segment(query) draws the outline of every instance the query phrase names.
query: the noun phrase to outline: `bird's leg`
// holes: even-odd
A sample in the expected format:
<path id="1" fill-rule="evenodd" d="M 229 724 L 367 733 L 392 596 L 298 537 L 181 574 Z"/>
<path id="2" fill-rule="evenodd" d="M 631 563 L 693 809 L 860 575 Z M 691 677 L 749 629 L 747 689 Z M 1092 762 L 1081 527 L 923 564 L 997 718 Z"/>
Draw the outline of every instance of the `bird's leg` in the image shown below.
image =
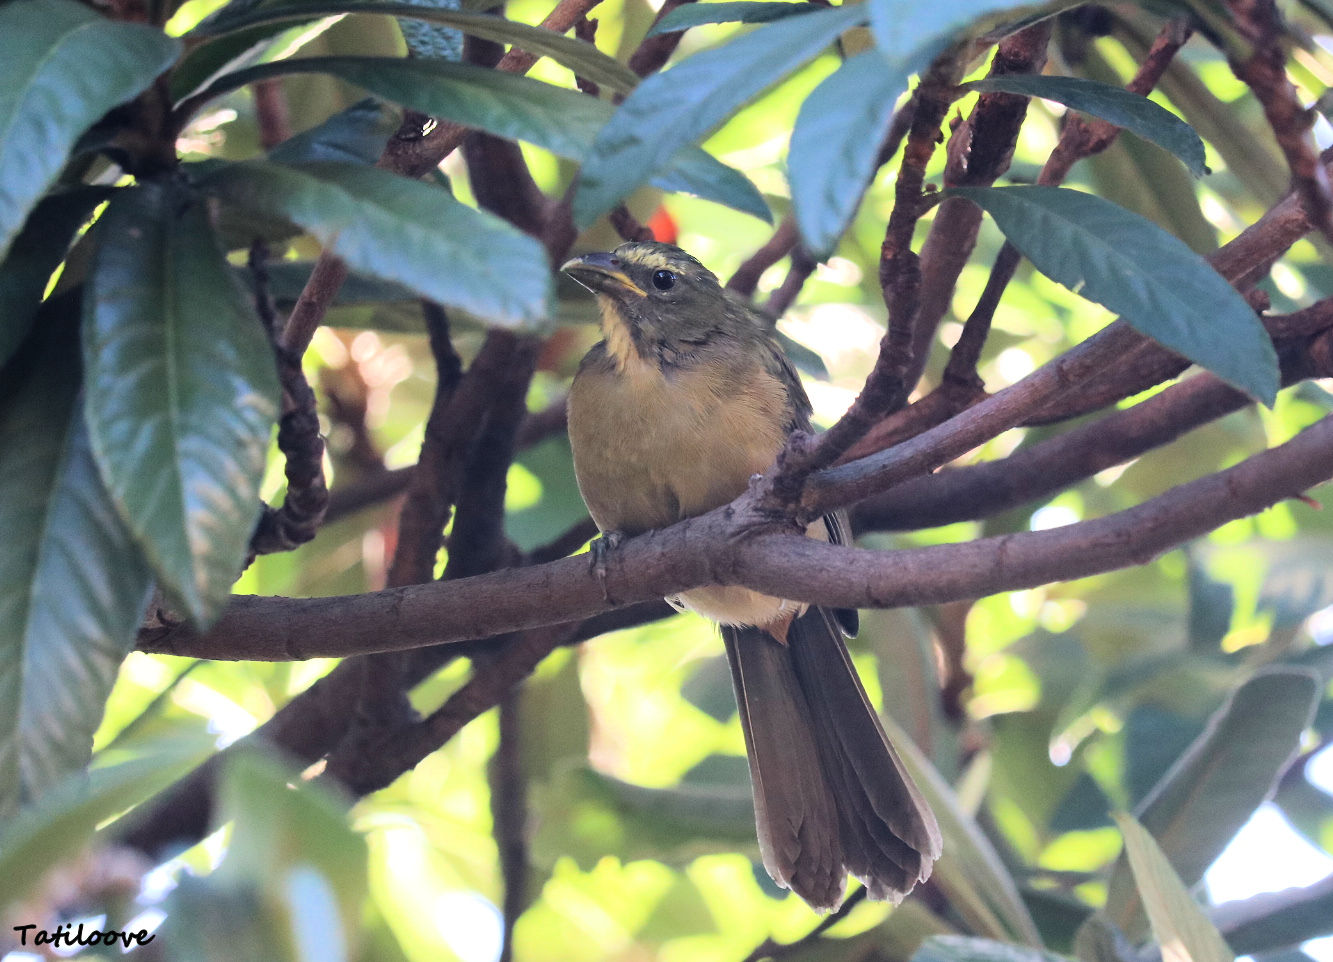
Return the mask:
<path id="1" fill-rule="evenodd" d="M 607 561 L 609 553 L 615 551 L 625 538 L 622 532 L 613 530 L 603 532 L 589 544 L 589 550 L 590 560 L 589 567 L 596 575 L 601 586 L 604 598 L 608 603 L 612 600 L 607 589 L 606 581 L 608 572 Z"/>

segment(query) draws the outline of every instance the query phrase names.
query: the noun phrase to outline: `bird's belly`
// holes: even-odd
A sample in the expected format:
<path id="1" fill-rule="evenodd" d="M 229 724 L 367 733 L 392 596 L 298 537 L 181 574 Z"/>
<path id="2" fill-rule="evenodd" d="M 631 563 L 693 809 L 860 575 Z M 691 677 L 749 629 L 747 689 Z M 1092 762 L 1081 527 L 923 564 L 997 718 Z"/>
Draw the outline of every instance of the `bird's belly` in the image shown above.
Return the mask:
<path id="1" fill-rule="evenodd" d="M 570 393 L 570 436 L 579 488 L 599 529 L 634 534 L 703 513 L 731 501 L 745 490 L 752 475 L 770 468 L 785 440 L 785 395 L 763 391 L 773 380 L 729 384 L 724 397 L 712 386 L 702 386 L 686 372 L 672 379 L 657 377 L 641 380 L 606 372 L 592 372 L 577 379 Z M 738 586 L 704 586 L 666 599 L 676 607 L 689 609 L 722 624 L 768 626 L 802 610 L 804 606 Z"/>
<path id="2" fill-rule="evenodd" d="M 670 380 L 659 376 L 641 379 L 598 373 L 576 381 L 570 396 L 570 436 L 577 478 L 586 503 L 601 529 L 633 533 L 665 526 L 725 504 L 744 491 L 751 476 L 770 467 L 785 440 L 782 411 L 773 400 L 754 395 L 739 383 L 731 397 L 719 398 L 686 373 Z"/>

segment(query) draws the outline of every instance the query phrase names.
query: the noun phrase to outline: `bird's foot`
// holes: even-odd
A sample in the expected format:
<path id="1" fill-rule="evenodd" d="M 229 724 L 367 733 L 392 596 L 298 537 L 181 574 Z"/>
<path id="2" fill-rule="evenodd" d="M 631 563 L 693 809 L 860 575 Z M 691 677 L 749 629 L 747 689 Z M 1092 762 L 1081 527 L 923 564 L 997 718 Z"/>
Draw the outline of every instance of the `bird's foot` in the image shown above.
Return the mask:
<path id="1" fill-rule="evenodd" d="M 611 601 L 606 582 L 608 573 L 608 567 L 607 562 L 609 554 L 619 548 L 624 539 L 623 533 L 618 531 L 606 531 L 590 543 L 589 550 L 590 559 L 589 564 L 590 569 L 597 576 L 605 600 Z"/>

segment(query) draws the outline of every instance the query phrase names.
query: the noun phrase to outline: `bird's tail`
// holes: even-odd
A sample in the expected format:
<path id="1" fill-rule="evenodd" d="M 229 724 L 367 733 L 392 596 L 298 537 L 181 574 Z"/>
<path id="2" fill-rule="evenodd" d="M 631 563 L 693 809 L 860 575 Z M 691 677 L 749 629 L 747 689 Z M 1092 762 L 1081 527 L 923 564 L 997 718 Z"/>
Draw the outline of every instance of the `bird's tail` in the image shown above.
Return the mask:
<path id="1" fill-rule="evenodd" d="M 927 879 L 942 846 L 936 821 L 881 727 L 856 674 L 831 612 L 814 607 L 791 624 L 785 646 L 759 628 L 722 627 L 749 758 L 759 843 L 765 867 L 774 880 L 822 911 L 835 908 L 841 901 L 846 873 L 863 880 L 871 898 L 899 901 L 920 881 Z"/>

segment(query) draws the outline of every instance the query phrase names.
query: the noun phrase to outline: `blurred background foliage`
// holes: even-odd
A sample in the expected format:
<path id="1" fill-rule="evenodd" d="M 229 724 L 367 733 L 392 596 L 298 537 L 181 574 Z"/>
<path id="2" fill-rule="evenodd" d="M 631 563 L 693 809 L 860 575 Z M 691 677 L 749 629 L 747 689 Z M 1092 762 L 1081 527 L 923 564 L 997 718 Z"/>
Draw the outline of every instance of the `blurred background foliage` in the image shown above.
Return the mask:
<path id="1" fill-rule="evenodd" d="M 1163 845 L 1191 887 L 1254 811 L 1300 732 L 1300 761 L 1277 781 L 1274 809 L 1310 848 L 1333 857 L 1333 763 L 1324 749 L 1333 737 L 1333 518 L 1288 501 L 1137 569 L 926 610 L 867 612 L 852 652 L 874 702 L 915 742 L 947 834 L 935 880 L 901 908 L 859 903 L 819 938 L 787 951 L 820 923 L 802 902 L 775 889 L 758 866 L 742 739 L 714 627 L 688 613 L 556 651 L 524 686 L 516 714 L 531 847 L 525 908 L 512 934 L 515 959 L 741 962 L 763 945 L 789 959 L 908 959 L 929 935 L 972 935 L 997 939 L 1094 960 L 1130 957 L 1087 918 L 1103 905 L 1134 942 L 1147 933 L 1124 879 L 1116 809 L 1173 826 Z M 490 711 L 408 774 L 350 807 L 262 756 L 239 754 L 220 780 L 219 832 L 159 866 L 113 844 L 83 852 L 85 835 L 215 749 L 251 731 L 333 666 L 328 660 L 278 664 L 195 661 L 134 653 L 123 663 L 94 744 L 95 799 L 58 790 L 0 857 L 23 877 L 7 919 L 87 918 L 126 930 L 165 921 L 160 957 L 489 961 L 499 951 L 504 891 L 488 779 L 500 734 Z M 1168 71 L 1155 100 L 1188 120 L 1206 140 L 1211 176 L 1195 181 L 1166 153 L 1128 136 L 1074 170 L 1070 182 L 1145 215 L 1205 253 L 1252 222 L 1286 190 L 1286 172 L 1255 102 L 1214 48 L 1196 38 Z M 305 372 L 318 393 L 334 491 L 415 463 L 434 389 L 434 369 L 413 293 L 355 277 L 305 355 Z M 1284 440 L 1333 408 L 1327 383 L 1286 390 L 1271 410 L 1251 406 L 1049 499 L 979 522 L 865 538 L 887 549 L 1047 527 L 1114 512 Z M 873 361 L 885 320 L 876 264 L 893 198 L 893 161 L 881 169 L 835 253 L 817 268 L 779 329 L 812 353 L 806 380 L 819 423 L 830 424 L 854 397 Z M 382 587 L 395 542 L 396 499 L 340 514 L 303 548 L 259 557 L 234 586 L 238 593 L 303 597 L 362 592 Z M 1012 383 L 1105 325 L 1109 314 L 1023 266 L 1001 305 L 979 370 L 991 390 Z M 840 61 L 830 50 L 745 107 L 705 141 L 707 151 L 751 177 L 779 219 L 788 211 L 785 148 L 801 101 Z M 1057 19 L 1050 71 L 1124 84 L 1162 22 L 1147 3 L 1078 8 Z M 565 439 L 558 432 L 524 449 L 508 473 L 506 534 L 525 551 L 546 544 L 583 517 Z M 725 279 L 772 234 L 761 220 L 697 198 L 642 188 L 629 204 Z M 563 280 L 527 406 L 536 413 L 559 401 L 581 355 L 597 338 L 590 299 Z M 347 16 L 291 27 L 269 39 L 264 56 L 402 54 L 402 32 L 389 18 Z M 249 88 L 211 102 L 181 135 L 186 160 L 249 158 L 261 149 L 256 99 Z M 397 112 L 327 74 L 286 77 L 277 89 L 295 134 L 348 110 L 381 112 L 387 136 Z M 1300 44 L 1288 64 L 1305 103 L 1321 101 L 1333 71 L 1323 4 L 1282 4 Z M 1333 295 L 1324 245 L 1302 240 L 1263 283 L 1278 310 Z M 933 384 L 1003 240 L 987 223 L 934 349 L 925 382 Z M 1275 961 L 1300 960 L 1300 941 L 1333 931 L 1333 895 L 1323 894 L 1275 932 L 1236 947 Z M 645 0 L 606 0 L 597 9 L 597 47 L 623 61 L 654 17 Z M 1063 107 L 1033 101 L 1009 179 L 1031 180 L 1057 139 Z M 308 236 L 273 237 L 272 293 L 289 307 L 320 247 Z M 560 196 L 575 166 L 527 144 L 522 152 L 544 193 Z M 468 675 L 456 662 L 412 692 L 418 708 L 437 707 Z M 1010 430 L 966 459 L 989 460 L 1040 440 L 1051 428 Z M 686 33 L 678 59 L 749 29 L 726 23 Z M 483 325 L 451 311 L 455 346 L 466 361 L 478 350 Z M 167 24 L 179 36 L 221 5 L 219 0 L 187 0 Z M 928 948 L 948 959 L 983 957 L 995 947 L 947 939 Z M 534 25 L 549 11 L 547 0 L 509 0 L 504 15 Z M 460 200 L 473 199 L 458 151 L 441 168 Z M 274 450 L 262 488 L 266 502 L 282 500 L 282 459 Z M 615 236 L 603 221 L 580 237 L 580 249 L 613 247 Z M 572 87 L 570 70 L 542 59 L 531 76 Z M 1181 813 L 1151 806 L 1168 791 L 1195 791 Z M 760 277 L 758 303 L 784 281 L 786 260 Z M 1303 723 L 1311 672 L 1322 693 L 1311 729 Z M 944 158 L 938 151 L 926 175 L 938 181 Z"/>

